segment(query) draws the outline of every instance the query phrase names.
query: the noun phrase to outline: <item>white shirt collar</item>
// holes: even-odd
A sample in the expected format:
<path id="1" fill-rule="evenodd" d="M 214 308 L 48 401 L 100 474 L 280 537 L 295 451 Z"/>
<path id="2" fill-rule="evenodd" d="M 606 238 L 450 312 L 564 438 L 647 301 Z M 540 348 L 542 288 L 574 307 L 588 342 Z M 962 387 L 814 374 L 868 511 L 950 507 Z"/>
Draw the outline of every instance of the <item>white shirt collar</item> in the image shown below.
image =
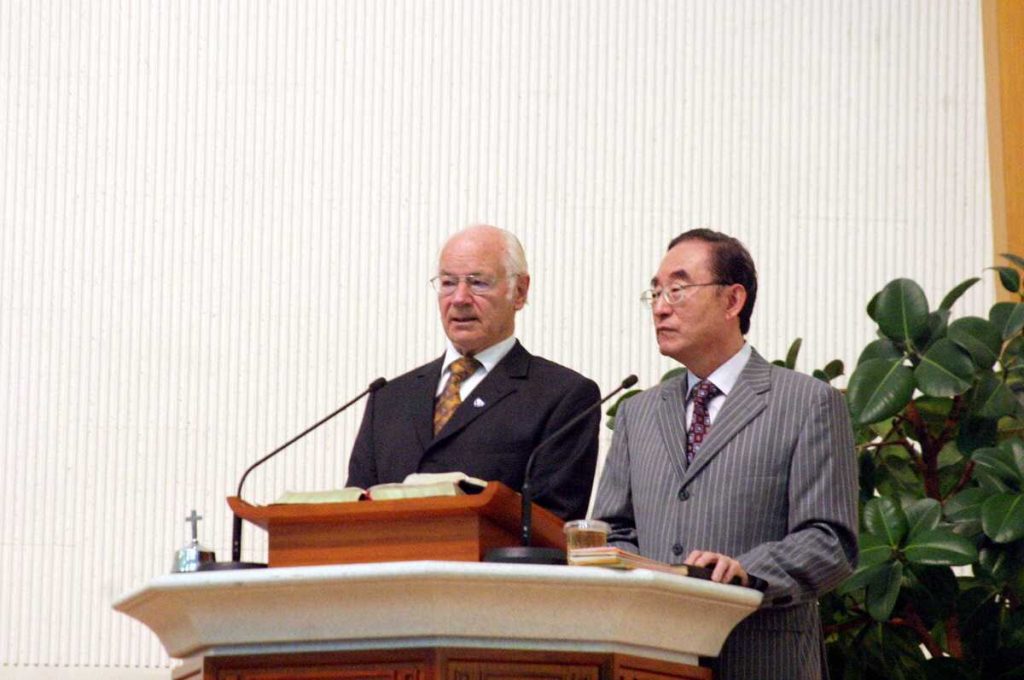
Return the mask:
<path id="1" fill-rule="evenodd" d="M 721 391 L 722 395 L 727 395 L 731 392 L 752 354 L 752 347 L 745 341 L 740 350 L 714 371 L 707 378 Z M 688 398 L 692 389 L 701 379 L 693 373 L 688 371 L 687 376 L 686 397 Z"/>
<path id="2" fill-rule="evenodd" d="M 476 360 L 484 367 L 481 375 L 489 373 L 512 348 L 516 342 L 515 336 L 511 336 L 473 355 Z M 462 356 L 448 339 L 445 355 L 443 360 L 441 374 L 445 376 L 451 364 Z"/>

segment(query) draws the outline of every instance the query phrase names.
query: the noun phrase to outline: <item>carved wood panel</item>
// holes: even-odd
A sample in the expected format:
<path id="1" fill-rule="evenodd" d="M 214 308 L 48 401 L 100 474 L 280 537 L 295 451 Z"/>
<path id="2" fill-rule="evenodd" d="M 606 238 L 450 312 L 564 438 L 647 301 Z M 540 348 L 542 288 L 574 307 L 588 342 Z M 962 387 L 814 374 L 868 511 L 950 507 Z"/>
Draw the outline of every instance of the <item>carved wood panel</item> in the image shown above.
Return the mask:
<path id="1" fill-rule="evenodd" d="M 708 668 L 665 663 L 652 660 L 641 661 L 634 659 L 628 662 L 618 658 L 613 664 L 613 680 L 711 680 L 712 674 Z"/>
<path id="2" fill-rule="evenodd" d="M 429 674 L 426 668 L 420 665 L 404 665 L 391 666 L 384 664 L 375 664 L 371 666 L 347 666 L 343 665 L 278 667 L 274 668 L 258 668 L 222 670 L 215 675 L 216 680 L 429 680 Z"/>
<path id="3" fill-rule="evenodd" d="M 578 664 L 534 663 L 510 661 L 490 662 L 450 660 L 447 664 L 445 678 L 448 680 L 600 680 L 600 667 L 595 664 Z"/>
<path id="4" fill-rule="evenodd" d="M 233 656 L 209 656 L 187 660 L 175 675 L 175 680 L 199 680 L 186 672 L 189 666 L 202 667 L 205 680 L 712 680 L 712 672 L 707 668 L 612 653 L 601 653 L 449 648 L 422 648 L 402 650 L 369 650 L 342 652 L 258 654 Z"/>

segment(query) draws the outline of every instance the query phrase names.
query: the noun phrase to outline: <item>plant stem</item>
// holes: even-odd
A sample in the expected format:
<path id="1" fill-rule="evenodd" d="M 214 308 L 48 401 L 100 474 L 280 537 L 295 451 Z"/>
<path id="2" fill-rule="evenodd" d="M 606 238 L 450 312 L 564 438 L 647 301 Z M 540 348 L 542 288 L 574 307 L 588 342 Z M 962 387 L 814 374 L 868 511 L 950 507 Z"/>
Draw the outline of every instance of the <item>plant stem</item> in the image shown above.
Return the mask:
<path id="1" fill-rule="evenodd" d="M 864 626 L 872 621 L 869 616 L 864 616 L 838 624 L 831 624 L 823 627 L 823 632 L 826 637 L 835 633 L 842 633 L 852 629 Z"/>
<path id="2" fill-rule="evenodd" d="M 920 641 L 925 647 L 933 658 L 944 656 L 943 650 L 928 630 L 923 621 L 910 604 L 907 604 L 905 608 L 905 618 L 895 618 L 891 620 L 891 624 L 907 627 L 914 631 Z"/>
<path id="3" fill-rule="evenodd" d="M 924 479 L 925 493 L 928 497 L 941 501 L 941 489 L 938 477 L 938 454 L 942 447 L 942 441 L 931 436 L 915 402 L 911 401 L 906 408 L 906 419 L 914 430 L 915 437 L 920 443 L 921 447 L 922 475 Z"/>
<path id="4" fill-rule="evenodd" d="M 939 482 L 937 466 L 937 455 L 931 455 L 924 458 L 925 469 L 924 476 L 925 492 L 927 496 L 936 500 L 941 501 L 942 497 L 941 492 L 941 487 Z"/>
<path id="5" fill-rule="evenodd" d="M 870 442 L 856 446 L 859 451 L 871 449 L 876 449 L 880 450 L 890 446 L 897 446 L 905 449 L 911 457 L 917 460 L 918 452 L 914 447 L 912 442 L 905 438 L 891 440 L 885 440 L 877 442 Z"/>
<path id="6" fill-rule="evenodd" d="M 946 500 L 962 491 L 971 480 L 975 463 L 973 460 L 969 460 L 966 464 L 963 472 L 957 483 L 952 490 L 941 499 L 941 503 L 945 503 Z"/>
<path id="7" fill-rule="evenodd" d="M 952 437 L 961 420 L 962 413 L 967 403 L 962 396 L 958 395 L 953 398 L 953 402 L 949 413 L 944 424 L 943 429 L 938 438 L 940 451 Z"/>
<path id="8" fill-rule="evenodd" d="M 950 655 L 957 659 L 963 659 L 963 652 L 959 626 L 958 615 L 954 612 L 946 619 L 946 637 Z"/>

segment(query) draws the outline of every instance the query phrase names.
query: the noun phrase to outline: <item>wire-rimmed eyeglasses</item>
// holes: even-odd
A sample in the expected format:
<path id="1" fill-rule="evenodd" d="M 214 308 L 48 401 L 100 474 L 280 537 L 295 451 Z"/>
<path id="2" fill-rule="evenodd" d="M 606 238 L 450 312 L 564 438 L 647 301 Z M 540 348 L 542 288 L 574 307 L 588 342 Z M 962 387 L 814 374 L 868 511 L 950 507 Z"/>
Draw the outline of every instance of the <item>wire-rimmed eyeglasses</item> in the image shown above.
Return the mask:
<path id="1" fill-rule="evenodd" d="M 446 275 L 439 275 L 430 279 L 430 283 L 439 296 L 444 297 L 449 296 L 455 293 L 461 281 L 464 281 L 473 295 L 486 295 L 492 292 L 499 282 L 504 279 L 515 278 L 515 274 L 502 277 L 493 277 L 471 274 L 466 276 Z"/>
<path id="2" fill-rule="evenodd" d="M 655 288 L 649 289 L 643 292 L 640 297 L 641 302 L 647 306 L 653 308 L 659 298 L 663 299 L 669 306 L 675 306 L 683 303 L 688 294 L 686 290 L 693 288 L 731 285 L 724 282 L 709 282 L 711 283 L 687 284 L 672 284 L 665 288 Z"/>

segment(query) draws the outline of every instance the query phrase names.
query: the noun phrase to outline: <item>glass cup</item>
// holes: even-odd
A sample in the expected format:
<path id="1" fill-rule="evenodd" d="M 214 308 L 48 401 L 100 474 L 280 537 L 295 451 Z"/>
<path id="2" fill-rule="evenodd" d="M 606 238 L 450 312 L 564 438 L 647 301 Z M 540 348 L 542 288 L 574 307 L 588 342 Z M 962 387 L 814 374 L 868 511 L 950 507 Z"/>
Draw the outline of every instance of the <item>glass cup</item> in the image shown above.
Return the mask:
<path id="1" fill-rule="evenodd" d="M 601 520 L 583 519 L 566 522 L 564 526 L 564 532 L 566 536 L 567 550 L 571 551 L 582 548 L 604 547 L 607 543 L 607 537 L 610 530 L 609 524 Z"/>

